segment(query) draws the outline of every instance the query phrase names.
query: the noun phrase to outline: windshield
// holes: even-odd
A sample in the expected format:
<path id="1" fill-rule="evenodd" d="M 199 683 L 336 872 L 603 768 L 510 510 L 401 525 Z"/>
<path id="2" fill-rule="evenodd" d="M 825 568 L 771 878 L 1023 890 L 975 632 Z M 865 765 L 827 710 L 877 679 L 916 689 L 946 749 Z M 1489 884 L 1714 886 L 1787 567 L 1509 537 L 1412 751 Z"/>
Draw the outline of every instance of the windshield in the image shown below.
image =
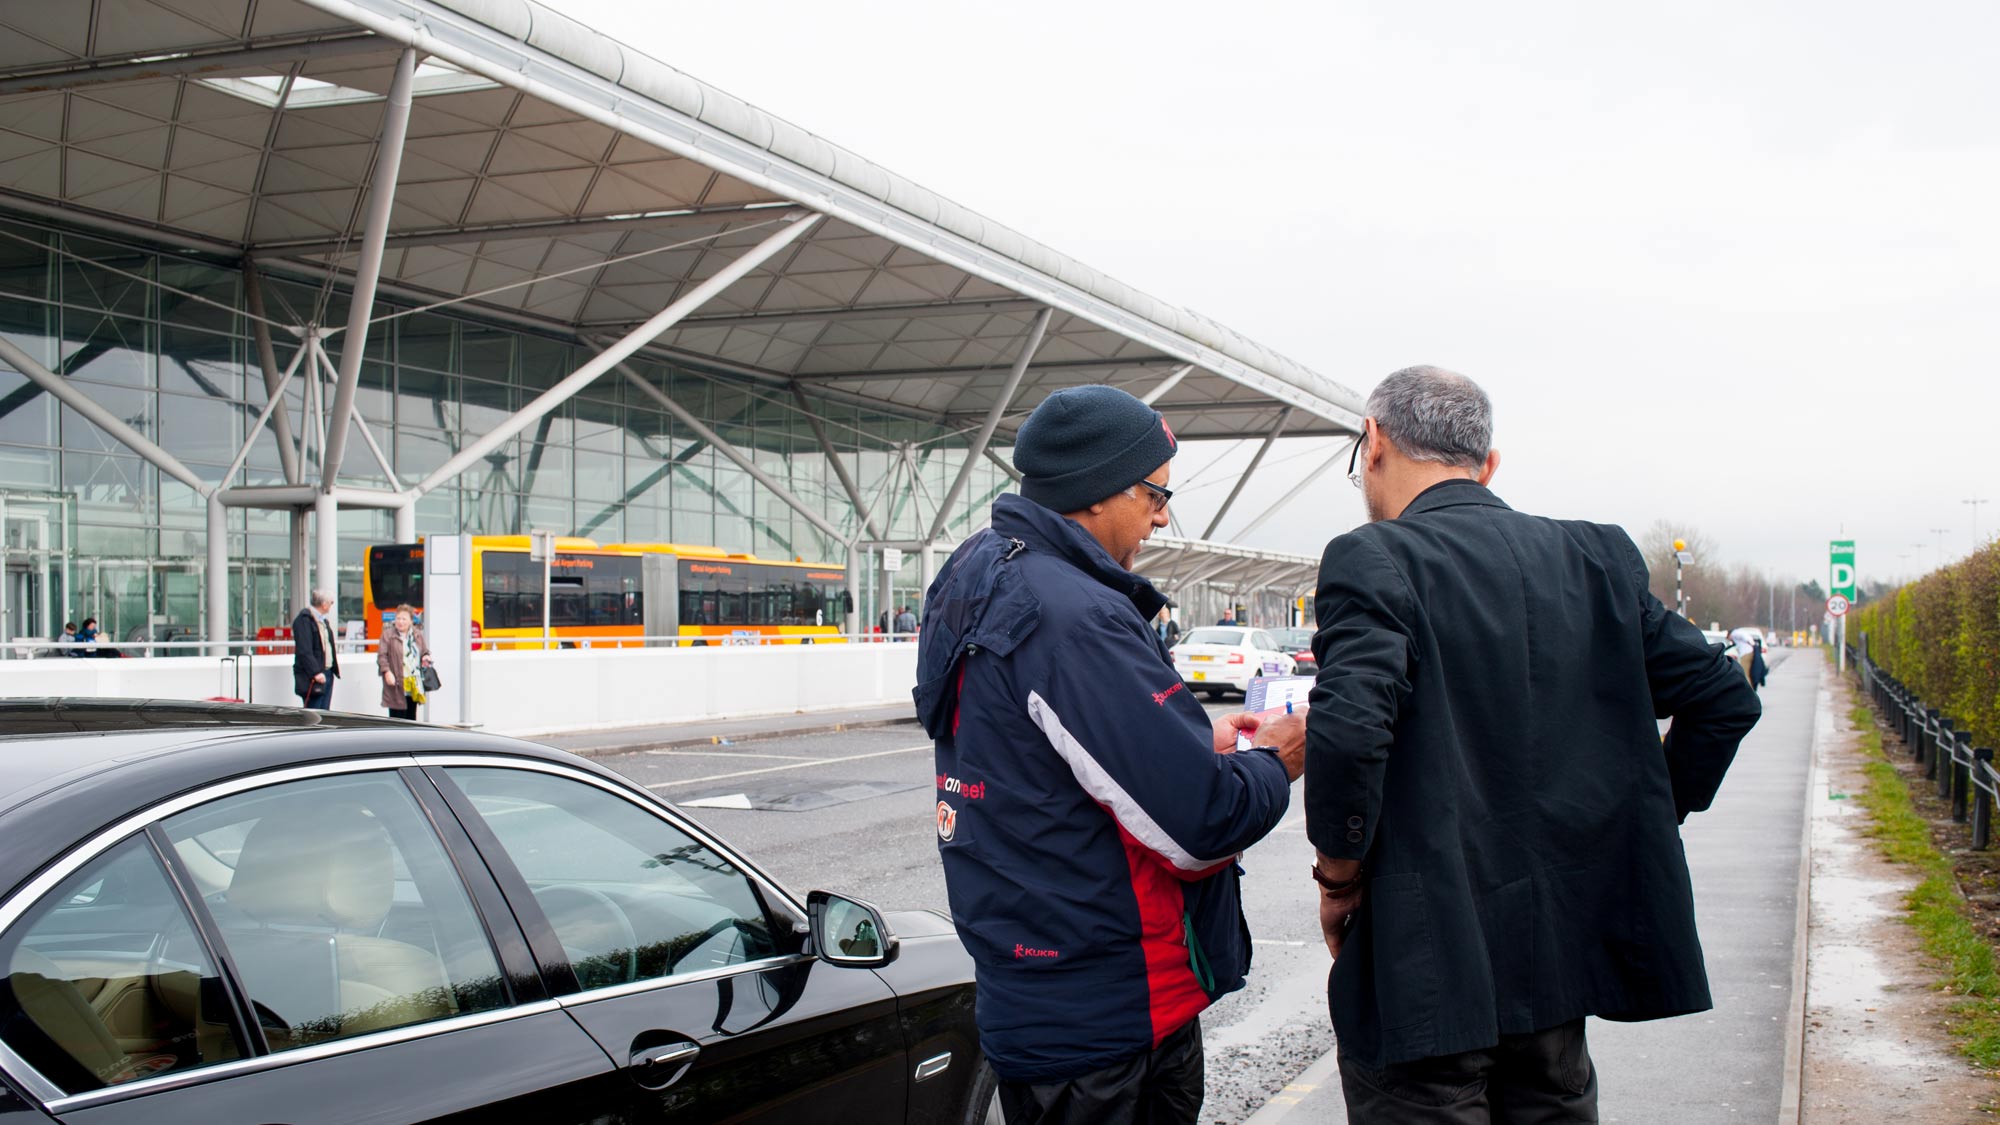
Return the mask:
<path id="1" fill-rule="evenodd" d="M 1236 628 L 1203 627 L 1193 630 L 1183 638 L 1183 644 L 1207 644 L 1229 646 L 1238 646 L 1244 643 L 1245 630 Z"/>
<path id="2" fill-rule="evenodd" d="M 1307 628 L 1287 628 L 1273 631 L 1273 635 L 1281 646 L 1289 648 L 1308 649 L 1311 645 L 1314 630 Z"/>

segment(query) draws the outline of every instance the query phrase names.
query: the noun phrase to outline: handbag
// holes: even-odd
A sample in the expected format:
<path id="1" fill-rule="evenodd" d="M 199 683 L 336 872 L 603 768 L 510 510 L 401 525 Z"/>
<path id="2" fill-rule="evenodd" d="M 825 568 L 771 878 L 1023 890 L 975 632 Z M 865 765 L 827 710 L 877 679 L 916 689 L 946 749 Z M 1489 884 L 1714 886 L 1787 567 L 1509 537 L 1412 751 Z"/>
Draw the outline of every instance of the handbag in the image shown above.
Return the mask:
<path id="1" fill-rule="evenodd" d="M 420 681 L 423 691 L 427 694 L 438 690 L 441 686 L 441 679 L 433 666 L 423 664 L 420 668 Z"/>

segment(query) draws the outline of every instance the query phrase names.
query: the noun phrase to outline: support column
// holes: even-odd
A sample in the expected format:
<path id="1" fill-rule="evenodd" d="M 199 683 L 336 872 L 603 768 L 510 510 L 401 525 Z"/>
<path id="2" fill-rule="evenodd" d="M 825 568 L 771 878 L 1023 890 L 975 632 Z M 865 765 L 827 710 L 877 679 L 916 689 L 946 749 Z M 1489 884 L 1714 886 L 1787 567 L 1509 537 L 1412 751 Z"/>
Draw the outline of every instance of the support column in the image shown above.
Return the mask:
<path id="1" fill-rule="evenodd" d="M 217 491 L 207 497 L 206 588 L 205 632 L 207 640 L 218 647 L 211 649 L 211 655 L 226 655 L 229 632 L 228 593 L 229 562 L 227 528 L 227 511 Z"/>
<path id="2" fill-rule="evenodd" d="M 1283 496 L 1239 531 L 1237 537 L 1239 541 L 1264 524 L 1325 473 L 1333 469 L 1341 456 L 1350 452 L 1354 443 L 1360 441 L 1358 436 L 1353 441 L 1341 446 L 1320 466 L 1304 476 Z"/>
<path id="3" fill-rule="evenodd" d="M 312 585 L 337 600 L 339 591 L 338 570 L 338 506 L 335 496 L 329 492 L 320 492 L 314 503 L 314 526 L 316 557 Z"/>
<path id="4" fill-rule="evenodd" d="M 247 308 L 267 396 L 267 403 L 277 400 L 282 393 L 284 378 L 278 368 L 263 299 L 261 276 L 253 259 L 245 257 L 243 271 Z M 273 421 L 275 438 L 278 446 L 282 470 L 286 484 L 301 484 L 299 452 L 292 435 L 289 413 L 283 409 L 276 409 Z M 300 359 L 296 354 L 287 373 L 298 365 Z"/>
<path id="5" fill-rule="evenodd" d="M 860 619 L 864 610 L 863 591 L 864 576 L 861 571 L 865 555 L 856 543 L 849 542 L 846 552 L 846 589 L 854 607 L 853 611 L 842 616 L 841 631 L 847 633 L 859 633 L 865 631 Z"/>
<path id="6" fill-rule="evenodd" d="M 785 222 L 772 235 L 586 363 L 514 415 L 461 450 L 409 491 L 417 498 L 452 479 L 614 367 L 811 229 L 823 217 L 813 212 Z"/>
<path id="7" fill-rule="evenodd" d="M 1293 408 L 1285 407 L 1280 413 L 1273 429 L 1259 448 L 1212 519 L 1200 538 L 1206 541 L 1213 536 L 1224 518 L 1261 464 L 1264 458 L 1283 431 Z"/>
<path id="8" fill-rule="evenodd" d="M 1178 368 L 1153 389 L 1141 397 L 1141 402 L 1151 406 L 1175 387 L 1194 370 L 1194 365 L 1187 364 Z"/>
<path id="9" fill-rule="evenodd" d="M 417 542 L 415 504 L 412 502 L 394 509 L 394 522 L 393 541 L 400 544 L 408 544 Z"/>
<path id="10" fill-rule="evenodd" d="M 1023 346 L 974 439 L 968 447 L 966 456 L 961 468 L 939 504 L 926 542 L 934 541 L 943 534 L 952 508 L 960 497 L 976 464 L 985 453 L 992 436 L 1013 399 L 1031 361 L 1042 342 L 1054 310 L 1045 307 L 1032 323 Z"/>
<path id="11" fill-rule="evenodd" d="M 926 597 L 935 573 L 935 562 L 933 545 L 927 541 L 918 551 L 919 578 L 918 589 L 914 601 L 920 622 L 927 617 Z"/>
<path id="12" fill-rule="evenodd" d="M 795 381 L 791 385 L 791 390 L 801 412 L 807 419 L 824 454 L 855 509 L 857 517 L 857 526 L 870 538 L 880 538 L 884 535 L 877 525 L 856 481 L 840 458 L 828 435 L 823 421 L 812 408 L 800 384 Z"/>
<path id="13" fill-rule="evenodd" d="M 399 57 L 385 107 L 373 178 L 369 187 L 368 208 L 351 297 L 349 317 L 342 345 L 343 352 L 328 422 L 327 440 L 321 456 L 321 490 L 330 491 L 336 482 L 350 423 L 360 367 L 362 363 L 410 115 L 416 55 L 415 48 L 406 48 Z"/>
<path id="14" fill-rule="evenodd" d="M 290 599 L 284 615 L 286 622 L 307 604 L 312 575 L 312 553 L 310 545 L 308 518 L 311 508 L 295 507 L 288 512 L 288 531 L 290 562 L 289 579 Z"/>
<path id="15" fill-rule="evenodd" d="M 709 445 L 732 462 L 836 542 L 845 542 L 848 538 L 816 508 L 802 500 L 684 407 L 653 385 L 629 365 L 621 362 L 617 368 L 632 384 L 641 390 Z"/>
<path id="16" fill-rule="evenodd" d="M 55 374 L 10 340 L 0 335 L 0 358 L 55 399 L 68 406 L 114 439 L 162 471 L 205 497 L 214 489 L 172 455 L 85 394 L 78 386 Z"/>

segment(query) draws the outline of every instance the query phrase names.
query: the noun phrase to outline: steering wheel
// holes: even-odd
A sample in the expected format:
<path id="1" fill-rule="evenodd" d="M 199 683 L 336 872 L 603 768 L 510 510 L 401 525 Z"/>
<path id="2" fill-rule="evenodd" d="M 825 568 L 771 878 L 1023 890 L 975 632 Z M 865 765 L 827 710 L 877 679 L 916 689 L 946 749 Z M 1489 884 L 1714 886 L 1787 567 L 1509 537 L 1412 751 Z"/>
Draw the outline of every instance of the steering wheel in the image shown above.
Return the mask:
<path id="1" fill-rule="evenodd" d="M 624 967 L 622 980 L 602 983 L 623 983 L 638 980 L 638 939 L 629 917 L 610 897 L 591 887 L 569 884 L 538 887 L 534 892 L 579 976 L 579 982 L 584 988 L 597 987 L 596 983 L 582 980 L 582 968 L 586 962 L 603 959 L 616 952 L 616 948 L 599 953 L 572 944 L 564 936 L 564 926 L 558 919 L 559 915 L 575 915 L 580 905 L 583 911 L 593 910 L 610 920 L 618 936 L 623 941 Z M 584 900 L 566 909 L 555 904 L 565 893 Z"/>
<path id="2" fill-rule="evenodd" d="M 703 948 L 712 939 L 732 929 L 739 931 L 747 940 L 757 936 L 744 920 L 732 917 L 720 919 L 696 936 L 686 949 L 675 961 L 670 971 L 678 971 L 687 959 Z"/>

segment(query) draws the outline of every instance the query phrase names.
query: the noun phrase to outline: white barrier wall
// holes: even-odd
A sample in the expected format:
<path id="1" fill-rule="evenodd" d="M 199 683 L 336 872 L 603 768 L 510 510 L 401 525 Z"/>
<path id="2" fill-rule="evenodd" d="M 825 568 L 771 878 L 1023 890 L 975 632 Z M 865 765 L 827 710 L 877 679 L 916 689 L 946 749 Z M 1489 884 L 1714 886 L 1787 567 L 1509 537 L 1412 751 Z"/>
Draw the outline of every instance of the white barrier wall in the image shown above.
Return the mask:
<path id="1" fill-rule="evenodd" d="M 917 644 L 714 646 L 700 649 L 580 649 L 539 652 L 477 652 L 472 655 L 472 706 L 478 728 L 496 733 L 523 735 L 912 703 Z M 215 657 L 9 660 L 0 663 L 0 695 L 200 699 L 234 695 L 261 704 L 294 704 L 289 656 L 240 658 L 241 675 Z M 379 714 L 381 685 L 371 653 L 341 653 L 344 676 L 335 684 L 334 709 Z"/>

